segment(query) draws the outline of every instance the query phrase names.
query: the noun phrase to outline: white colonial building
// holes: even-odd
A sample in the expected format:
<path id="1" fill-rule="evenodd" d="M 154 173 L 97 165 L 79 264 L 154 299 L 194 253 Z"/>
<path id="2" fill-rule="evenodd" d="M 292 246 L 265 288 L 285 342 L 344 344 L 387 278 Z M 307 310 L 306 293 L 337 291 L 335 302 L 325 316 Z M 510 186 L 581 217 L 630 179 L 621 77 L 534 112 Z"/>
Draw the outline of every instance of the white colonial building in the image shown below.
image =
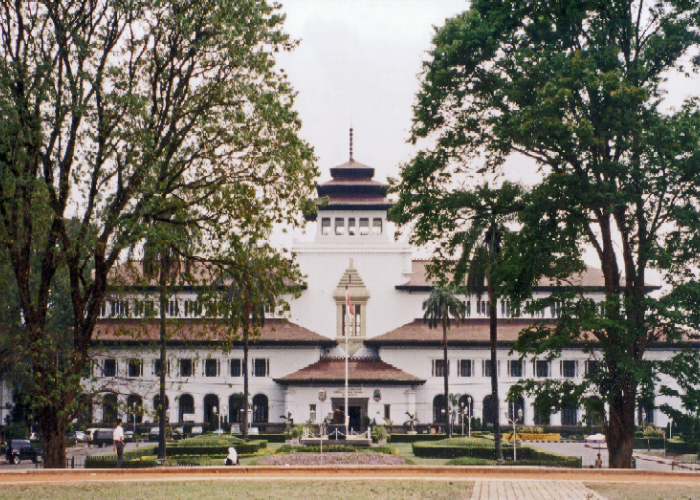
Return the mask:
<path id="1" fill-rule="evenodd" d="M 432 288 L 425 271 L 426 261 L 413 259 L 410 245 L 396 241 L 387 217 L 386 186 L 374 181 L 374 169 L 351 160 L 331 170 L 332 180 L 318 187 L 319 197 L 328 197 L 329 203 L 319 209 L 313 241 L 296 241 L 293 249 L 308 283 L 299 299 L 292 301 L 289 316 L 267 322 L 258 341 L 250 345 L 249 375 L 253 425 L 263 432 L 278 429 L 290 413 L 296 422 L 311 420 L 318 422 L 331 412 L 337 417 L 344 409 L 345 351 L 346 340 L 350 352 L 348 407 L 351 426 L 356 429 L 365 421 L 405 423 L 408 413 L 416 415 L 421 425 L 444 426 L 443 372 L 448 369 L 450 393 L 460 395 L 460 401 L 474 417 L 490 420 L 490 357 L 487 301 L 465 296 L 468 318 L 465 323 L 453 324 L 448 333 L 448 367 L 443 366 L 442 329 L 430 329 L 422 320 L 422 304 Z M 184 289 L 170 298 L 168 316 L 182 319 L 168 346 L 167 391 L 170 422 L 209 422 L 219 414 L 232 423 L 241 421 L 242 349 L 240 342 L 225 350 L 207 332 L 209 326 L 196 302 L 196 290 Z M 158 406 L 157 352 L 157 324 L 139 319 L 145 307 L 126 297 L 106 301 L 98 331 L 100 344 L 96 351 L 95 380 L 85 384 L 105 389 L 104 398 L 90 409 L 93 421 L 107 421 L 120 412 L 131 420 L 130 408 L 144 408 L 143 420 L 152 419 L 152 409 Z M 536 320 L 557 320 L 556 306 L 526 317 L 512 317 L 509 304 L 499 302 L 499 394 L 503 400 L 510 386 L 522 378 L 579 380 L 598 359 L 576 347 L 566 348 L 558 361 L 531 359 L 522 361 L 508 353 L 519 332 Z M 602 272 L 592 269 L 575 278 L 595 300 L 602 300 Z M 581 408 L 567 408 L 552 416 L 551 425 L 575 425 L 585 417 Z M 524 400 L 515 407 L 524 409 L 524 425 L 536 423 L 531 400 Z M 647 419 L 665 426 L 665 416 L 650 406 Z M 666 357 L 669 351 L 661 348 L 648 350 L 648 358 Z M 533 290 L 534 296 L 545 296 L 553 289 L 545 283 Z M 355 308 L 355 314 L 347 325 L 346 294 Z M 148 296 L 149 288 L 133 290 L 134 297 Z M 501 403 L 500 421 L 507 422 L 506 405 Z M 329 396 L 323 404 L 318 398 L 320 388 Z M 665 401 L 657 397 L 654 407 Z"/>

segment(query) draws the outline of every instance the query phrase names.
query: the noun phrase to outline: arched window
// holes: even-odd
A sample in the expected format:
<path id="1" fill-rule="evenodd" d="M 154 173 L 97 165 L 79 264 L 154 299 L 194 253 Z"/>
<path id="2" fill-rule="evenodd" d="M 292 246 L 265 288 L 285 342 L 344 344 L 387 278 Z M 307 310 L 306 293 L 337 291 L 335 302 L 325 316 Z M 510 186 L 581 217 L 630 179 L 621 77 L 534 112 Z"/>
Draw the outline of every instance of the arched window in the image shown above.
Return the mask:
<path id="1" fill-rule="evenodd" d="M 498 417 L 497 410 L 497 402 L 496 398 L 492 395 L 487 395 L 483 401 L 483 420 L 484 424 L 494 425 Z"/>
<path id="2" fill-rule="evenodd" d="M 219 398 L 215 395 L 209 394 L 204 397 L 204 422 L 209 423 L 217 420 L 217 415 L 220 411 L 219 406 Z"/>
<path id="3" fill-rule="evenodd" d="M 78 404 L 78 408 L 77 415 L 78 425 L 80 425 L 92 423 L 93 417 L 93 408 L 92 401 L 91 397 L 87 394 L 82 394 L 77 398 Z"/>
<path id="4" fill-rule="evenodd" d="M 102 415 L 102 422 L 106 424 L 115 424 L 118 417 L 118 402 L 116 394 L 107 394 L 103 396 Z"/>
<path id="5" fill-rule="evenodd" d="M 138 425 L 142 423 L 143 405 L 143 401 L 141 396 L 131 394 L 127 398 L 126 404 L 127 420 L 128 423 L 134 423 L 134 419 Z"/>
<path id="6" fill-rule="evenodd" d="M 243 421 L 244 399 L 243 394 L 239 393 L 238 394 L 234 394 L 229 397 L 229 422 L 234 423 L 239 423 Z"/>
<path id="7" fill-rule="evenodd" d="M 186 414 L 194 414 L 194 400 L 192 396 L 188 394 L 184 394 L 179 397 L 179 422 L 181 423 L 185 422 L 183 416 Z"/>
<path id="8" fill-rule="evenodd" d="M 445 405 L 444 394 L 438 394 L 433 401 L 433 423 L 439 424 L 445 424 L 447 421 L 447 415 Z"/>
<path id="9" fill-rule="evenodd" d="M 252 401 L 253 407 L 253 423 L 267 423 L 269 413 L 268 400 L 267 396 L 261 394 L 255 395 Z"/>

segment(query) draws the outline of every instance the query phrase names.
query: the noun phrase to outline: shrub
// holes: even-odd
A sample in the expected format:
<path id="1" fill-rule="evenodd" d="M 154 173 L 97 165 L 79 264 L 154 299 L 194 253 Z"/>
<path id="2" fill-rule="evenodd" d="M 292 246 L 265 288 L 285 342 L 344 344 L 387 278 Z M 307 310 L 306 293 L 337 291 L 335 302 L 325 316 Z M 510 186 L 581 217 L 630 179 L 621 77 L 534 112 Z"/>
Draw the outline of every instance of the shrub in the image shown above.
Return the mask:
<path id="1" fill-rule="evenodd" d="M 372 437 L 375 441 L 379 442 L 377 441 L 384 439 L 389 439 L 389 434 L 384 426 L 377 426 L 373 428 L 372 433 Z"/>
<path id="2" fill-rule="evenodd" d="M 239 455 L 245 455 L 254 454 L 262 449 L 267 448 L 267 441 L 251 441 L 249 442 L 241 442 L 223 446 L 220 444 L 208 446 L 204 445 L 192 445 L 182 446 L 179 444 L 167 447 L 167 453 L 169 456 L 180 455 L 227 455 L 229 447 L 234 446 Z"/>
<path id="3" fill-rule="evenodd" d="M 209 435 L 201 435 L 181 440 L 177 443 L 179 447 L 205 447 L 209 446 L 220 447 L 224 447 L 237 446 L 244 442 L 243 440 L 237 437 L 224 435 L 219 436 Z"/>
<path id="4" fill-rule="evenodd" d="M 348 452 L 370 452 L 397 455 L 399 450 L 390 446 L 368 447 L 345 445 L 323 445 L 323 453 Z M 314 445 L 294 446 L 284 445 L 277 449 L 276 454 L 305 453 L 320 453 L 320 447 Z"/>

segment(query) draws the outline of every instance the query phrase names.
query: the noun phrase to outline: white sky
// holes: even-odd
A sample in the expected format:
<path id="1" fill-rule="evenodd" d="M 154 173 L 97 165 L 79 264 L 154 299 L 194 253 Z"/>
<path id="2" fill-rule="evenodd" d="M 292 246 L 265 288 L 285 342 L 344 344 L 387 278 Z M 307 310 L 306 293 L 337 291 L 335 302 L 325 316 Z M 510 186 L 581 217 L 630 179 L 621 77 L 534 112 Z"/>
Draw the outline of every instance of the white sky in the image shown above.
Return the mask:
<path id="1" fill-rule="evenodd" d="M 302 42 L 295 51 L 278 55 L 278 65 L 285 70 L 298 95 L 295 106 L 303 123 L 301 136 L 314 147 L 321 173 L 321 182 L 330 179 L 329 169 L 348 160 L 348 129 L 354 127 L 354 159 L 375 168 L 377 181 L 398 176 L 400 164 L 409 161 L 416 149 L 407 142 L 412 121 L 412 109 L 419 86 L 420 63 L 428 57 L 435 26 L 443 26 L 445 19 L 467 10 L 469 3 L 464 0 L 282 0 L 282 10 L 287 16 L 285 31 Z M 688 94 L 700 95 L 700 79 L 673 75 L 666 86 L 668 90 L 667 105 L 677 107 Z M 537 175 L 535 166 L 525 158 L 513 158 L 504 166 L 505 177 L 531 184 Z M 288 246 L 291 242 L 286 237 L 278 241 Z"/>

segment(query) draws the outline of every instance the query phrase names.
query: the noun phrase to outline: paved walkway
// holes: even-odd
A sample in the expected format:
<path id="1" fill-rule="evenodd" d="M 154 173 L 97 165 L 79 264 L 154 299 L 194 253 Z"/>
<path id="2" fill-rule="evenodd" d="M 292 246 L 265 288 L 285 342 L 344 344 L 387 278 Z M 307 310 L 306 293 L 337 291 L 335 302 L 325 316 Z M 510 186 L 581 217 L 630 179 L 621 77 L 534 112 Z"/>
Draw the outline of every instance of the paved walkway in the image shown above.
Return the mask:
<path id="1" fill-rule="evenodd" d="M 599 500 L 605 498 L 584 486 L 582 482 L 576 481 L 533 481 L 529 480 L 519 481 L 476 480 L 471 498 L 473 500 L 490 500 L 494 499 L 521 500 Z"/>

